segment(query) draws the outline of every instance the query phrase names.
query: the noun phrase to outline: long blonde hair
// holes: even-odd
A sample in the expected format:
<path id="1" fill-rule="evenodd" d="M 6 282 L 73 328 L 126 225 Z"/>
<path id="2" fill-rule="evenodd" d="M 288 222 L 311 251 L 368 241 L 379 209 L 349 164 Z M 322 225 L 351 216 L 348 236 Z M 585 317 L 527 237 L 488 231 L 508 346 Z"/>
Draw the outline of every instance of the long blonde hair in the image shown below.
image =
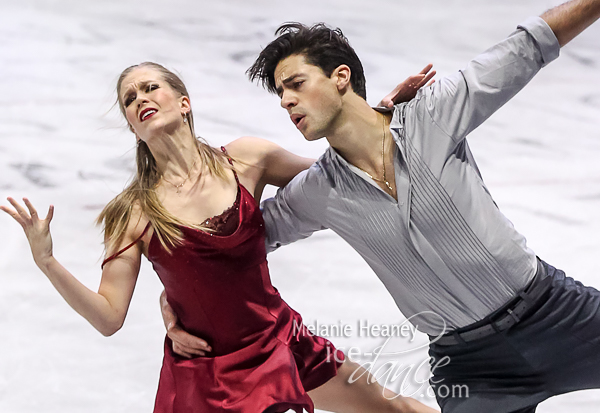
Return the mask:
<path id="1" fill-rule="evenodd" d="M 157 167 L 155 159 L 146 143 L 140 140 L 137 145 L 136 156 L 137 173 L 129 184 L 123 191 L 107 204 L 96 220 L 97 225 L 103 225 L 105 250 L 116 247 L 121 243 L 132 215 L 133 206 L 138 204 L 143 215 L 149 220 L 163 247 L 168 251 L 173 247 L 181 244 L 183 240 L 183 234 L 177 225 L 191 225 L 174 216 L 167 211 L 159 200 L 155 190 L 162 176 Z M 193 136 L 197 138 L 197 145 L 202 164 L 207 166 L 211 173 L 226 180 L 226 158 L 221 151 L 208 145 L 204 140 L 195 134 L 193 114 L 191 110 L 186 115 L 187 123 Z M 159 64 L 151 62 L 145 62 L 126 68 L 121 74 L 117 83 L 117 100 L 121 112 L 125 117 L 125 108 L 120 98 L 121 87 L 124 79 L 133 69 L 140 67 L 149 67 L 160 72 L 163 78 L 180 97 L 185 96 L 189 98 L 189 94 L 182 80 L 175 74 Z M 202 229 L 200 225 L 196 225 L 197 229 Z"/>

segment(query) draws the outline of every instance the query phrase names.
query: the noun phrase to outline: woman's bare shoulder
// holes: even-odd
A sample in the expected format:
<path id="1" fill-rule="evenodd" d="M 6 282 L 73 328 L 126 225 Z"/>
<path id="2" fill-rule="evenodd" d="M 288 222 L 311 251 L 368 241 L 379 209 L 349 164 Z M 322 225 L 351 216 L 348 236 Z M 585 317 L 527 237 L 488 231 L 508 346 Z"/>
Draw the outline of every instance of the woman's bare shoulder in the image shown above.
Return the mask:
<path id="1" fill-rule="evenodd" d="M 116 241 L 120 238 L 119 244 L 108 245 L 108 251 L 116 251 L 133 242 L 141 237 L 149 221 L 145 214 L 138 200 L 131 205 L 131 211 L 128 223 L 124 229 L 124 233 L 122 237 L 117 237 L 113 240 Z"/>
<path id="2" fill-rule="evenodd" d="M 139 237 L 146 227 L 149 221 L 145 214 L 139 201 L 136 201 L 132 206 L 131 216 L 130 221 L 128 227 L 132 234 L 135 238 Z"/>
<path id="3" fill-rule="evenodd" d="M 245 136 L 237 139 L 224 146 L 231 157 L 240 161 L 243 163 L 254 166 L 263 166 L 265 159 L 272 153 L 280 148 L 278 145 L 268 140 L 255 137 Z"/>

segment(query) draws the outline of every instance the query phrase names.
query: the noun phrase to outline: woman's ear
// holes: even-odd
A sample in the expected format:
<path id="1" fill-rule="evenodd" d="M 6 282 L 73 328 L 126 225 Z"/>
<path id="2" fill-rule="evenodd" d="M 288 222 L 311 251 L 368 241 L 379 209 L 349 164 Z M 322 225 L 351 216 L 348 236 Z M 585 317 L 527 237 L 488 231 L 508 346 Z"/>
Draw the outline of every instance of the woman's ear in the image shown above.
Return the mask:
<path id="1" fill-rule="evenodd" d="M 191 106 L 190 99 L 186 96 L 182 96 L 180 99 L 180 106 L 182 110 L 182 112 L 186 114 L 190 112 Z"/>

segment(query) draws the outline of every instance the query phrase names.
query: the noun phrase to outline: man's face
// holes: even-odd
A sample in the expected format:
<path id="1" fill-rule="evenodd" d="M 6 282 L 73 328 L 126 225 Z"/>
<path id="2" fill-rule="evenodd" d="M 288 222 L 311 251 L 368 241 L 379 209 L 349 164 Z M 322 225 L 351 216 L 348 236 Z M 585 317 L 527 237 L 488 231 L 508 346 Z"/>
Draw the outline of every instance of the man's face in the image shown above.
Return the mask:
<path id="1" fill-rule="evenodd" d="M 327 77 L 319 67 L 306 63 L 304 55 L 292 55 L 279 62 L 274 73 L 276 90 L 281 100 L 281 106 L 288 111 L 290 118 L 306 139 L 310 141 L 319 139 L 331 132 L 331 127 L 336 117 L 341 112 L 342 102 L 337 85 L 337 78 L 334 73 L 331 77 Z"/>

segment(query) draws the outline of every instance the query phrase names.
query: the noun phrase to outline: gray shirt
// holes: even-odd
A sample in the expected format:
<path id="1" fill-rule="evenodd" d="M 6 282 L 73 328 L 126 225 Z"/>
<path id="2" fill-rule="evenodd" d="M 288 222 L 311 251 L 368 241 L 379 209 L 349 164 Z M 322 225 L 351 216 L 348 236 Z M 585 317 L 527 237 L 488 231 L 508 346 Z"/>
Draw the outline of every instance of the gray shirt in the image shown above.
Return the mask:
<path id="1" fill-rule="evenodd" d="M 318 230 L 330 228 L 344 239 L 364 258 L 388 289 L 400 309 L 420 331 L 433 335 L 478 321 L 507 302 L 533 278 L 536 267 L 535 253 L 526 246 L 525 239 L 498 209 L 481 178 L 465 137 L 525 86 L 540 69 L 558 56 L 560 47 L 554 33 L 540 17 L 528 19 L 510 36 L 472 60 L 465 69 L 420 90 L 414 100 L 394 107 L 390 129 L 396 144 L 395 173 L 398 201 L 394 200 L 363 172 L 346 161 L 331 146 L 310 169 L 298 175 L 273 198 L 263 201 L 262 208 L 267 230 L 267 248 L 271 250 L 308 236 Z"/>

